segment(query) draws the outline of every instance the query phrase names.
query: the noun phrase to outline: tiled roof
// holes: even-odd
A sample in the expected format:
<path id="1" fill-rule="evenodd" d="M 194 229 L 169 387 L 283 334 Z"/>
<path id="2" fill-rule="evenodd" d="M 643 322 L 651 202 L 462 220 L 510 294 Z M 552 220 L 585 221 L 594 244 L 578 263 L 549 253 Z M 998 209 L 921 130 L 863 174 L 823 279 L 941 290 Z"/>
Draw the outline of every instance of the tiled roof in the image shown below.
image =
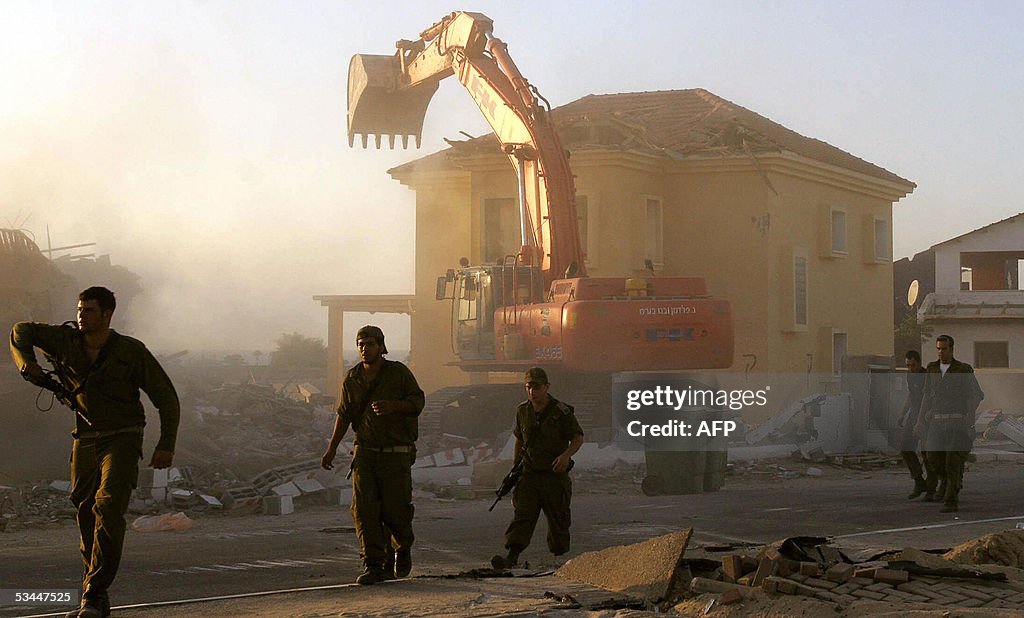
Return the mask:
<path id="1" fill-rule="evenodd" d="M 914 186 L 912 182 L 822 141 L 804 136 L 749 110 L 702 89 L 689 89 L 600 95 L 589 95 L 553 110 L 556 126 L 565 145 L 573 150 L 594 149 L 633 150 L 682 159 L 692 156 L 748 156 L 761 153 L 787 151 L 804 157 L 887 181 Z M 418 163 L 438 163 L 442 160 L 495 152 L 498 144 L 492 134 L 462 142 L 449 142 L 453 147 L 395 168 L 392 172 L 412 171 Z"/>

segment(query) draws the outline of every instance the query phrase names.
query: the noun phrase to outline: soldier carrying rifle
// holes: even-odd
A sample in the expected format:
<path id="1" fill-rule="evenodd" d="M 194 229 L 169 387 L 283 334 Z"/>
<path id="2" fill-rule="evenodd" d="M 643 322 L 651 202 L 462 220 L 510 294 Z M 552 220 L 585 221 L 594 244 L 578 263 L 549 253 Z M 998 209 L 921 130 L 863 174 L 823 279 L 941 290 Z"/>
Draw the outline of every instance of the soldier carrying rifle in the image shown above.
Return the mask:
<path id="1" fill-rule="evenodd" d="M 505 533 L 506 556 L 495 555 L 490 562 L 496 570 L 517 567 L 520 554 L 529 544 L 541 512 L 545 514 L 548 523 L 547 546 L 554 556 L 565 554 L 570 548 L 571 500 L 572 484 L 568 473 L 573 463 L 571 458 L 583 444 L 583 432 L 575 416 L 573 407 L 557 400 L 548 393 L 550 386 L 546 372 L 541 367 L 533 367 L 525 372 L 525 383 L 528 399 L 518 406 L 514 431 L 515 441 L 515 456 L 514 467 L 522 465 L 522 472 L 513 494 L 514 516 Z"/>

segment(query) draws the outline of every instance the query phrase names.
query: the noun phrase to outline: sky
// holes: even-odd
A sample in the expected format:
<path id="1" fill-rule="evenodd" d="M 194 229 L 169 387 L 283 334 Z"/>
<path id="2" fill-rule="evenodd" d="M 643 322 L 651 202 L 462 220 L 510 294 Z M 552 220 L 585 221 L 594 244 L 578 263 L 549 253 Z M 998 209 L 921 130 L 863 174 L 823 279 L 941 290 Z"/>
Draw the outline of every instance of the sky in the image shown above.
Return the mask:
<path id="1" fill-rule="evenodd" d="M 1024 110 L 1024 4 L 1013 2 L 749 1 L 581 2 L 522 3 L 481 1 L 468 8 L 440 2 L 261 1 L 63 2 L 0 0 L 0 225 L 27 229 L 44 248 L 48 229 L 54 246 L 95 242 L 95 251 L 141 275 L 144 292 L 132 314 L 146 316 L 135 333 L 156 349 L 270 349 L 283 332 L 326 338 L 327 314 L 313 295 L 412 293 L 415 194 L 387 176 L 386 169 L 445 148 L 442 138 L 490 131 L 468 96 L 454 80 L 444 81 L 427 112 L 422 150 L 349 149 L 345 126 L 347 65 L 354 53 L 390 54 L 399 38 L 411 39 L 455 8 L 488 14 L 523 74 L 555 107 L 593 93 L 703 88 L 811 137 L 818 138 L 917 183 L 917 190 L 894 206 L 894 257 L 905 257 L 949 238 L 1023 211 Z M 407 320 L 378 314 L 347 317 L 346 340 L 365 322 L 380 323 L 399 347 L 408 338 Z"/>

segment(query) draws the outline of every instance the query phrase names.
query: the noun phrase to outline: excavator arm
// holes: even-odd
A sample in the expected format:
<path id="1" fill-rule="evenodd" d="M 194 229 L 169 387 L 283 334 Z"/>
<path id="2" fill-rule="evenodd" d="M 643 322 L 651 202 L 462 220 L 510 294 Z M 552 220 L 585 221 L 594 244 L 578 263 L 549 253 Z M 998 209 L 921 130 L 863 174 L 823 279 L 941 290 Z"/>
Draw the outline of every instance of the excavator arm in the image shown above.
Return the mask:
<path id="1" fill-rule="evenodd" d="M 520 73 L 503 42 L 492 35 L 492 20 L 479 13 L 455 12 L 421 33 L 417 41 L 398 41 L 396 54 L 387 56 L 357 54 L 352 59 L 349 70 L 348 136 L 351 147 L 357 134 L 366 148 L 368 135 L 374 135 L 378 149 L 385 134 L 392 149 L 396 136 L 401 136 L 405 147 L 411 135 L 420 146 L 423 120 L 430 101 L 441 80 L 454 74 L 476 103 L 515 169 L 518 178 L 522 245 L 520 262 L 539 266 L 546 284 L 566 276 L 586 276 L 575 206 L 575 190 L 568 157 L 551 122 L 550 111 L 538 103 L 539 94 Z"/>

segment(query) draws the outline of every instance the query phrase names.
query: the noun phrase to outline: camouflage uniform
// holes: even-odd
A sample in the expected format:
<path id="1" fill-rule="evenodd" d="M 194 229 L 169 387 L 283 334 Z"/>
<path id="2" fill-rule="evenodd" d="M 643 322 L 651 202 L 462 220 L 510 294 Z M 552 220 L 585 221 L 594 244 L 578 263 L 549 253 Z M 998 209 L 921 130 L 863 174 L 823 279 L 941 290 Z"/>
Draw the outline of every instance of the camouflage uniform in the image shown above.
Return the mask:
<path id="1" fill-rule="evenodd" d="M 528 400 L 518 406 L 514 434 L 521 444 L 525 444 L 523 473 L 516 486 L 513 495 L 514 516 L 505 533 L 505 547 L 515 556 L 528 546 L 541 512 L 544 512 L 548 524 L 547 547 L 555 555 L 562 555 L 570 549 L 571 502 L 572 484 L 568 473 L 555 473 L 552 469 L 554 460 L 565 450 L 574 436 L 584 434 L 574 414 L 574 408 L 549 396 L 550 402 L 538 415 Z"/>
<path id="2" fill-rule="evenodd" d="M 121 557 L 126 526 L 125 516 L 132 491 L 137 484 L 138 462 L 141 458 L 145 413 L 138 390 L 144 390 L 159 411 L 161 431 L 157 450 L 174 451 L 180 413 L 179 400 L 170 379 L 142 342 L 112 331 L 94 364 L 84 352 L 82 333 L 72 327 L 23 322 L 15 325 L 10 338 L 11 354 L 19 367 L 36 360 L 34 348 L 40 348 L 59 365 L 88 421 L 77 416 L 71 464 L 71 499 L 76 508 L 84 570 L 83 589 L 85 597 L 106 598 L 107 590 L 116 575 Z"/>
<path id="3" fill-rule="evenodd" d="M 352 464 L 353 497 L 351 510 L 364 561 L 369 566 L 383 566 L 387 557 L 386 537 L 382 524 L 390 530 L 395 552 L 409 551 L 414 540 L 411 468 L 416 458 L 415 442 L 418 437 L 418 417 L 425 403 L 424 395 L 411 371 L 401 362 L 384 360 L 378 375 L 378 382 L 371 395 L 372 400 L 404 400 L 414 405 L 415 415 L 404 414 L 376 415 L 368 405 L 362 406 L 372 384 L 365 379 L 362 363 L 357 365 L 346 373 L 338 415 L 353 427 L 355 434 L 355 452 Z"/>
<path id="4" fill-rule="evenodd" d="M 928 474 L 926 479 L 928 494 L 934 494 L 938 477 L 945 477 L 946 485 L 945 495 L 935 497 L 951 506 L 956 506 L 963 483 L 964 464 L 972 447 L 974 438 L 975 407 L 984 397 L 971 366 L 953 358 L 946 373 L 942 374 L 939 361 L 929 362 L 920 414 L 926 425 L 927 430 L 922 442 L 922 449 Z"/>

